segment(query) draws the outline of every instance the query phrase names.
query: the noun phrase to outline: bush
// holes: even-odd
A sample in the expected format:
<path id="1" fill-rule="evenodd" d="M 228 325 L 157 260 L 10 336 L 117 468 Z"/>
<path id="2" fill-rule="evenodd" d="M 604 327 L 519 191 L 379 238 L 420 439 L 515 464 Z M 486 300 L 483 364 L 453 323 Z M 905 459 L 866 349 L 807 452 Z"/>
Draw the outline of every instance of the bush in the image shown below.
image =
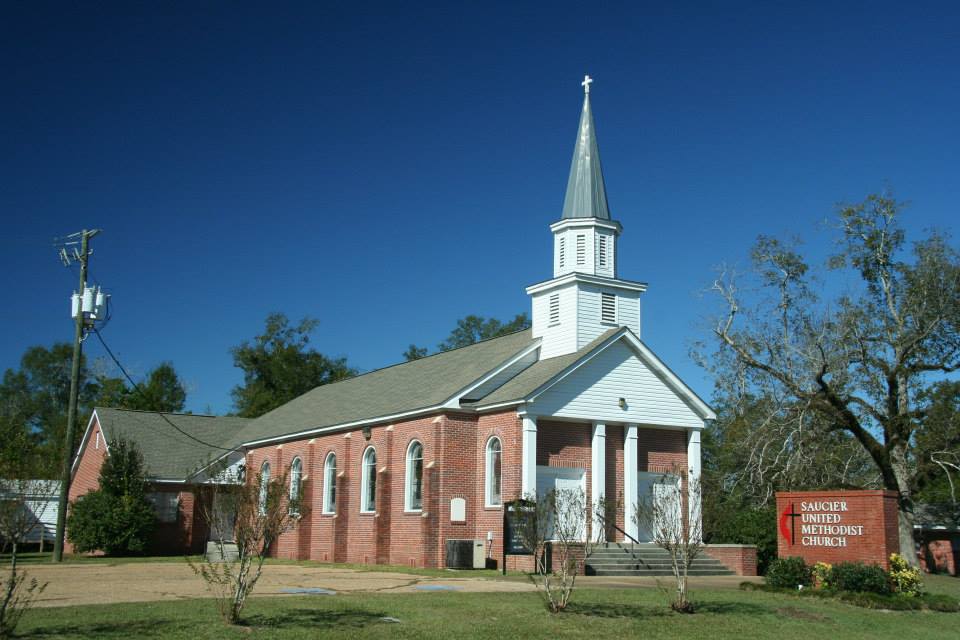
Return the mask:
<path id="1" fill-rule="evenodd" d="M 67 534 L 69 540 L 78 552 L 102 551 L 108 555 L 120 555 L 139 554 L 145 551 L 155 526 L 156 516 L 152 506 L 146 497 L 146 472 L 144 468 L 142 455 L 134 444 L 118 439 L 109 445 L 110 454 L 105 460 L 100 470 L 99 489 L 79 497 L 70 507 Z"/>
<path id="2" fill-rule="evenodd" d="M 813 584 L 812 569 L 800 556 L 775 559 L 768 568 L 765 578 L 766 584 L 776 588 L 795 589 L 799 586 L 809 586 Z"/>
<path id="3" fill-rule="evenodd" d="M 861 562 L 847 562 L 833 565 L 828 580 L 831 588 L 838 591 L 869 593 L 884 595 L 891 593 L 890 586 L 886 572 L 879 565 L 867 565 Z"/>
<path id="4" fill-rule="evenodd" d="M 909 565 L 906 560 L 898 554 L 895 553 L 890 555 L 890 564 L 889 581 L 893 591 L 910 597 L 922 595 L 923 587 L 920 570 Z"/>
<path id="5" fill-rule="evenodd" d="M 776 530 L 776 508 L 772 506 L 757 509 L 733 503 L 733 499 L 716 504 L 705 504 L 704 524 L 706 541 L 711 544 L 749 544 L 757 546 L 757 570 L 760 575 L 765 575 L 770 565 L 776 558 L 777 547 Z"/>
<path id="6" fill-rule="evenodd" d="M 812 568 L 812 572 L 814 587 L 818 589 L 826 589 L 830 587 L 830 574 L 832 570 L 832 565 L 824 562 L 817 562 Z"/>

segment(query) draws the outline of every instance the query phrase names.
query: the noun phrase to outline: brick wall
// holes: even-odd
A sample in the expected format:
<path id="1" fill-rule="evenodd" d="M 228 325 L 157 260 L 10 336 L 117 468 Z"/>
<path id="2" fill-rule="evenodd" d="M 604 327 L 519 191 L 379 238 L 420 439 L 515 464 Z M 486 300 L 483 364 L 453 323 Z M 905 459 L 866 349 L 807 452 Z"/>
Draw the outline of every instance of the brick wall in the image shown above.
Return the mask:
<path id="1" fill-rule="evenodd" d="M 800 556 L 810 563 L 821 561 L 831 563 L 850 561 L 859 561 L 888 568 L 890 554 L 899 551 L 897 493 L 893 491 L 839 491 L 781 492 L 776 493 L 778 521 L 778 557 Z M 841 503 L 846 508 L 832 509 L 804 510 L 803 503 Z M 821 531 L 820 527 L 857 527 L 855 534 L 845 533 L 845 529 Z M 826 522 L 819 522 L 819 514 L 824 514 Z M 815 528 L 804 533 L 803 525 Z M 791 507 L 798 517 L 790 517 Z"/>
<path id="2" fill-rule="evenodd" d="M 704 552 L 711 558 L 717 560 L 737 575 L 742 576 L 757 576 L 757 558 L 756 547 L 752 545 L 722 544 L 704 545 Z"/>
<path id="3" fill-rule="evenodd" d="M 924 571 L 931 573 L 943 573 L 957 577 L 960 563 L 960 532 L 948 532 L 926 531 L 918 535 L 919 543 L 918 558 Z"/>

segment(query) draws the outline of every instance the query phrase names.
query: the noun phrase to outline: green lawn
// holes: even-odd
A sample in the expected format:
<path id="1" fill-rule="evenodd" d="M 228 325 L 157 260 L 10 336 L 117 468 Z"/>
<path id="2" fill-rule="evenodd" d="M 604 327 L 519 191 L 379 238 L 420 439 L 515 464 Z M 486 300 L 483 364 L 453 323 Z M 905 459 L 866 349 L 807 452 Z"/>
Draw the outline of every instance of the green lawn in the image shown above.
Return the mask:
<path id="1" fill-rule="evenodd" d="M 871 611 L 832 601 L 799 598 L 783 594 L 719 590 L 694 593 L 699 609 L 695 615 L 674 614 L 666 608 L 666 596 L 655 589 L 613 590 L 579 590 L 569 613 L 551 615 L 544 609 L 537 593 L 477 594 L 438 592 L 407 594 L 365 594 L 251 599 L 245 614 L 247 628 L 225 627 L 218 617 L 212 600 L 40 609 L 29 611 L 19 630 L 22 635 L 40 638 L 304 638 L 327 637 L 362 638 L 536 638 L 596 637 L 690 638 L 797 638 L 801 637 L 864 638 L 957 638 L 960 614 Z M 400 619 L 399 623 L 383 621 L 384 616 Z"/>

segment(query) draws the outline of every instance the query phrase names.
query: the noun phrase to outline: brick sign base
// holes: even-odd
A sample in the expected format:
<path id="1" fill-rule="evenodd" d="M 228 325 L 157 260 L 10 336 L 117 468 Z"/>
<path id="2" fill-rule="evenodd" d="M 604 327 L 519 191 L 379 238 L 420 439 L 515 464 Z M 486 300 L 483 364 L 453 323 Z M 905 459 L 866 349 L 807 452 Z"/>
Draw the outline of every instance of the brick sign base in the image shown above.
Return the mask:
<path id="1" fill-rule="evenodd" d="M 778 520 L 778 557 L 801 557 L 810 564 L 820 561 L 830 563 L 861 561 L 868 564 L 877 564 L 889 570 L 889 555 L 899 551 L 897 492 L 878 490 L 850 491 L 839 490 L 806 492 L 777 492 L 776 497 Z"/>

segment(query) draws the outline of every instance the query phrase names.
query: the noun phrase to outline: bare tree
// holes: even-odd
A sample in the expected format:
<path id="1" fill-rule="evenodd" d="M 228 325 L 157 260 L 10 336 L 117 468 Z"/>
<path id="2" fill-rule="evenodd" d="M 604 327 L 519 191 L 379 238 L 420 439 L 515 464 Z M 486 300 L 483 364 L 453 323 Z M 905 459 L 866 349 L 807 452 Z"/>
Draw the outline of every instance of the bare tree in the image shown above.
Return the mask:
<path id="1" fill-rule="evenodd" d="M 304 515 L 300 487 L 291 492 L 286 473 L 274 478 L 266 478 L 259 473 L 253 481 L 246 482 L 239 478 L 218 478 L 218 484 L 211 484 L 212 500 L 202 508 L 202 516 L 215 536 L 219 555 L 208 555 L 199 562 L 188 561 L 196 574 L 201 576 L 216 599 L 220 613 L 229 624 L 237 624 L 247 598 L 253 591 L 262 573 L 263 564 L 280 535 L 292 527 Z M 231 540 L 236 549 L 234 553 Z"/>
<path id="2" fill-rule="evenodd" d="M 640 528 L 650 533 L 653 543 L 665 550 L 670 558 L 671 568 L 676 584 L 675 596 L 671 606 L 676 612 L 693 613 L 693 606 L 688 597 L 688 576 L 691 565 L 703 550 L 702 531 L 702 522 L 699 512 L 700 481 L 696 475 L 684 473 L 683 469 L 674 467 L 669 473 L 665 473 L 653 483 L 653 494 L 635 502 L 634 520 Z M 693 497 L 694 509 L 690 509 L 685 493 Z M 683 491 L 686 485 L 689 491 Z"/>
<path id="3" fill-rule="evenodd" d="M 58 492 L 58 483 L 50 480 L 20 479 L 0 479 L 0 533 L 4 546 L 10 550 L 10 560 L 9 573 L 3 581 L 2 599 L 0 603 L 0 638 L 11 637 L 24 612 L 28 611 L 49 583 L 39 583 L 36 578 L 30 578 L 27 572 L 18 570 L 18 554 L 21 545 L 29 541 L 34 532 L 43 525 L 42 520 L 44 513 Z"/>
<path id="4" fill-rule="evenodd" d="M 535 563 L 535 572 L 532 578 L 543 593 L 550 611 L 556 613 L 565 609 L 571 600 L 576 584 L 577 576 L 583 572 L 585 560 L 593 547 L 587 528 L 587 517 L 591 512 L 591 505 L 583 490 L 553 490 L 542 496 L 530 496 L 526 499 L 530 506 L 520 519 L 519 535 L 525 546 L 532 551 Z"/>
<path id="5" fill-rule="evenodd" d="M 752 253 L 753 270 L 745 288 L 732 271 L 724 271 L 711 287 L 725 306 L 713 329 L 719 348 L 714 358 L 725 367 L 717 373 L 739 383 L 744 393 L 776 399 L 772 422 L 757 424 L 758 436 L 749 454 L 752 464 L 758 464 L 762 455 L 796 460 L 806 452 L 799 444 L 840 432 L 855 441 L 873 462 L 883 488 L 899 491 L 899 532 L 901 555 L 914 563 L 914 496 L 934 478 L 957 470 L 953 454 L 960 446 L 960 432 L 953 432 L 938 451 L 918 451 L 915 434 L 928 415 L 919 397 L 937 376 L 960 370 L 960 257 L 944 236 L 934 233 L 912 245 L 912 256 L 907 256 L 906 236 L 897 220 L 903 205 L 886 194 L 869 196 L 864 202 L 839 208 L 840 252 L 829 261 L 830 282 L 814 279 L 807 263 L 790 244 L 761 236 Z M 803 428 L 816 430 L 804 441 L 800 436 Z"/>

